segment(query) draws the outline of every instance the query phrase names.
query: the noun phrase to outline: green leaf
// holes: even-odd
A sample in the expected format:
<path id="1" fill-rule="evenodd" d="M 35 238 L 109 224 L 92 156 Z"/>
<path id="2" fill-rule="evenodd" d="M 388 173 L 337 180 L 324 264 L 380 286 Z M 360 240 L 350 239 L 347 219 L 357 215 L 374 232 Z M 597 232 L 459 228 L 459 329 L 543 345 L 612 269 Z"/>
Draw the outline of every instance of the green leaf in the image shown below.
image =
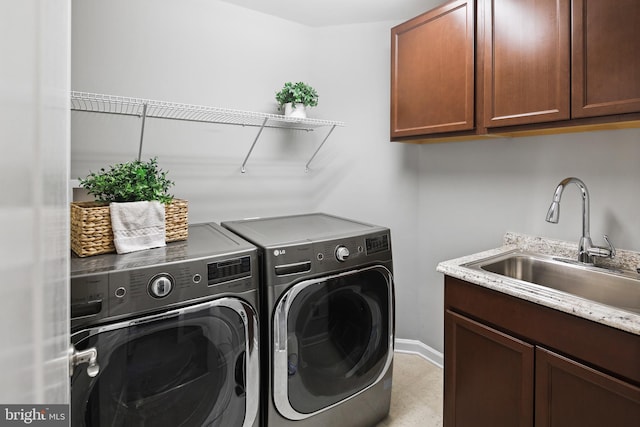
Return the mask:
<path id="1" fill-rule="evenodd" d="M 309 106 L 313 107 L 318 105 L 318 95 L 315 89 L 303 82 L 298 82 L 294 84 L 290 82 L 286 82 L 280 92 L 276 92 L 276 99 L 281 109 L 283 105 L 290 102 L 295 103 L 303 103 L 305 106 Z"/>
<path id="2" fill-rule="evenodd" d="M 99 201 L 113 202 L 147 201 L 157 200 L 168 204 L 174 197 L 167 192 L 175 183 L 167 178 L 167 172 L 159 169 L 155 156 L 147 162 L 135 161 L 110 166 L 109 171 L 102 167 L 99 173 L 90 172 L 85 179 L 80 179 L 80 185 L 84 188 Z"/>

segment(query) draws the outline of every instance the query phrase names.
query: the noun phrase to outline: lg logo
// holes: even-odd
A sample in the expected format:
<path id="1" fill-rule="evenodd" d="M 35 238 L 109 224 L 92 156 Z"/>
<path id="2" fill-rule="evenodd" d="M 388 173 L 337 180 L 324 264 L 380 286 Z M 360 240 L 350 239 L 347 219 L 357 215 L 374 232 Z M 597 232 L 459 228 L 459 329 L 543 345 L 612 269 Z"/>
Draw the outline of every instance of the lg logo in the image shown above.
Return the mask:
<path id="1" fill-rule="evenodd" d="M 286 253 L 285 249 L 275 249 L 273 253 L 275 255 L 273 256 L 285 255 Z"/>

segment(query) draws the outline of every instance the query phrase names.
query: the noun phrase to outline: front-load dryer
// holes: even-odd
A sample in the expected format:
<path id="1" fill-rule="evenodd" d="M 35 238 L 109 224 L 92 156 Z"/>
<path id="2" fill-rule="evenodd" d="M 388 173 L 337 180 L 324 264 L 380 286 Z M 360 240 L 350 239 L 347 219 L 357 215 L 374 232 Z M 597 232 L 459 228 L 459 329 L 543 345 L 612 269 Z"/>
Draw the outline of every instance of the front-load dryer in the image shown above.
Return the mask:
<path id="1" fill-rule="evenodd" d="M 257 427 L 259 423 L 259 362 L 257 250 L 255 246 L 216 224 L 190 224 L 188 241 L 168 243 L 166 247 L 120 255 L 108 254 L 85 258 L 71 257 L 71 349 L 73 353 L 71 375 L 71 427 L 143 426 L 164 427 Z"/>
<path id="2" fill-rule="evenodd" d="M 329 426 L 352 427 L 373 426 L 388 414 L 391 396 L 394 329 L 394 297 L 390 229 L 325 214 L 302 215 L 223 222 L 223 226 L 258 246 L 261 260 L 262 370 L 262 425 L 270 427 L 325 427 Z"/>

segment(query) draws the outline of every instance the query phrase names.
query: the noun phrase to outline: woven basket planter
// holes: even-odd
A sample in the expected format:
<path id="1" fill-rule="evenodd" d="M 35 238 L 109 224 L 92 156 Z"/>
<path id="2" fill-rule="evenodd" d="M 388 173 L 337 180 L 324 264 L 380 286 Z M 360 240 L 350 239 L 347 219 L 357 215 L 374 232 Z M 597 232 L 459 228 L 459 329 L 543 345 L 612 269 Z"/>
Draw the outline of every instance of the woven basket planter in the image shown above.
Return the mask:
<path id="1" fill-rule="evenodd" d="M 107 253 L 115 252 L 111 222 L 109 204 L 104 202 L 72 202 L 70 211 L 71 221 L 71 248 L 79 257 L 83 257 Z M 165 216 L 166 242 L 186 240 L 188 236 L 188 201 L 174 198 L 171 203 L 165 206 Z"/>

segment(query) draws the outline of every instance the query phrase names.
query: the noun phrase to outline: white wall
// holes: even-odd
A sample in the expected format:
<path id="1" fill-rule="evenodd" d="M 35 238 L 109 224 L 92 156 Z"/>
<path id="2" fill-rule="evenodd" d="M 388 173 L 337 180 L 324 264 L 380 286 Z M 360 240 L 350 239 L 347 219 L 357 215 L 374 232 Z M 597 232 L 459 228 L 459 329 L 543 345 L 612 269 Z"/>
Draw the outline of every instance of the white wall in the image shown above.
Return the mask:
<path id="1" fill-rule="evenodd" d="M 140 0 L 107 2 L 91 0 L 73 2 L 72 86 L 74 90 L 131 96 L 254 111 L 276 112 L 275 94 L 286 81 L 304 80 L 314 85 L 320 94 L 321 105 L 310 113 L 317 117 L 343 121 L 323 104 L 328 97 L 326 85 L 317 83 L 312 65 L 311 34 L 307 27 L 217 1 L 190 0 L 181 2 Z M 266 129 L 247 163 L 247 174 L 240 174 L 240 166 L 257 133 L 256 128 L 167 121 L 149 119 L 145 128 L 143 158 L 156 156 L 175 182 L 174 195 L 190 200 L 190 222 L 213 221 L 308 211 L 313 209 L 322 192 L 320 157 L 312 166 L 314 173 L 305 173 L 305 164 L 329 128 L 308 133 Z M 87 172 L 115 162 L 133 159 L 137 155 L 140 126 L 138 118 L 74 112 L 72 116 L 72 177 L 84 177 Z M 335 144 L 340 137 L 339 128 L 329 142 Z"/>
<path id="2" fill-rule="evenodd" d="M 639 228 L 632 222 L 639 203 L 633 186 L 638 182 L 638 130 L 631 130 L 520 139 L 492 140 L 419 146 L 389 142 L 390 29 L 396 22 L 312 28 L 213 0 L 119 0 L 115 1 L 77 0 L 73 2 L 72 89 L 77 90 L 268 112 L 275 112 L 274 94 L 285 81 L 306 81 L 318 89 L 321 104 L 310 112 L 315 117 L 343 121 L 347 126 L 336 129 L 311 166 L 311 173 L 304 173 L 304 165 L 328 129 L 306 134 L 266 130 L 248 163 L 246 175 L 239 168 L 257 130 L 205 124 L 148 120 L 143 157 L 159 156 L 160 163 L 176 182 L 174 195 L 190 200 L 190 222 L 220 221 L 245 217 L 323 211 L 388 226 L 392 229 L 397 303 L 397 337 L 420 341 L 442 351 L 442 276 L 434 271 L 439 261 L 498 246 L 507 230 L 575 240 L 580 230 L 576 191 L 568 188 L 559 226 L 546 226 L 543 219 L 556 183 L 570 174 L 584 179 L 592 193 L 592 230 L 595 243 L 605 231 L 620 248 L 637 249 Z M 72 177 L 80 177 L 107 164 L 136 157 L 140 122 L 135 118 L 72 112 Z"/>

